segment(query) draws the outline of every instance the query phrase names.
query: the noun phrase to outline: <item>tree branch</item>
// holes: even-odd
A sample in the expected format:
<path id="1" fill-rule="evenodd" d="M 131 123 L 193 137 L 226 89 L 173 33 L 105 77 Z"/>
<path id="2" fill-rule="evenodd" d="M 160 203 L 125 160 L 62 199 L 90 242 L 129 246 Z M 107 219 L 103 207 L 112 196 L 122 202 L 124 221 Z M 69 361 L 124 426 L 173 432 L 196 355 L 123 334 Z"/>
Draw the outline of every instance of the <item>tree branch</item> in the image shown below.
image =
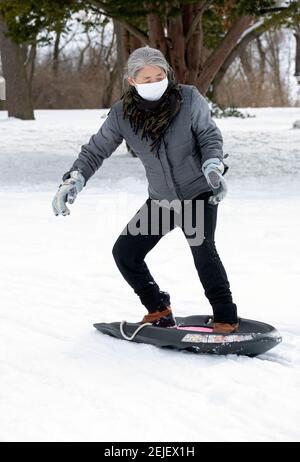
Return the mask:
<path id="1" fill-rule="evenodd" d="M 199 7 L 199 8 L 196 14 L 191 23 L 191 25 L 186 36 L 186 44 L 188 43 L 191 37 L 195 31 L 199 22 L 200 21 L 205 10 L 209 7 L 212 2 L 212 0 L 204 0 Z"/>
<path id="2" fill-rule="evenodd" d="M 287 8 L 279 8 L 281 11 L 268 18 L 264 18 L 254 24 L 244 31 L 237 43 L 229 55 L 224 62 L 217 74 L 213 82 L 214 87 L 217 87 L 223 78 L 227 70 L 243 49 L 253 40 L 258 38 L 272 26 L 274 18 L 283 18 L 289 14 Z"/>
<path id="3" fill-rule="evenodd" d="M 247 15 L 243 15 L 235 21 L 230 29 L 227 33 L 225 37 L 213 52 L 209 56 L 206 60 L 202 71 L 197 83 L 201 91 L 205 94 L 208 88 L 210 83 L 212 82 L 220 68 L 235 46 L 239 39 L 243 33 L 249 26 L 253 20 L 253 16 Z"/>
<path id="4" fill-rule="evenodd" d="M 285 7 L 279 7 L 267 8 L 263 8 L 259 10 L 258 11 L 259 14 L 263 14 L 272 13 L 280 11 L 287 10 L 291 8 L 292 4 L 289 5 Z"/>
<path id="5" fill-rule="evenodd" d="M 90 0 L 90 3 L 94 5 L 98 10 L 100 13 L 104 14 L 109 17 L 117 19 L 131 34 L 139 39 L 143 44 L 148 45 L 150 44 L 150 40 L 148 35 L 140 29 L 132 24 L 131 24 L 118 15 L 117 14 L 113 14 L 109 9 L 107 4 L 106 3 L 99 0 Z"/>
<path id="6" fill-rule="evenodd" d="M 228 69 L 235 60 L 239 55 L 246 47 L 250 42 L 259 37 L 265 32 L 267 28 L 265 23 L 258 22 L 255 28 L 255 25 L 249 29 L 248 34 L 246 30 L 243 36 L 238 42 L 226 59 L 217 74 L 213 82 L 214 90 L 219 84 L 225 75 Z"/>

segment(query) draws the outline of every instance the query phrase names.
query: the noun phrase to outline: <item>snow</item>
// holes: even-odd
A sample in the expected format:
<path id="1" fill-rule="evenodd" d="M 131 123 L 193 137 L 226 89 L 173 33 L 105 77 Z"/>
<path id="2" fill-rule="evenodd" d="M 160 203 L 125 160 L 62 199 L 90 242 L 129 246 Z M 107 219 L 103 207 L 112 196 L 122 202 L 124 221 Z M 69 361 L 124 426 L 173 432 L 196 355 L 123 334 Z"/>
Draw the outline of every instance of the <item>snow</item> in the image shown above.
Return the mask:
<path id="1" fill-rule="evenodd" d="M 147 197 L 147 185 L 142 164 L 127 154 L 124 142 L 92 178 L 78 197 L 68 217 L 54 217 L 51 202 L 64 172 L 72 165 L 81 147 L 99 127 L 109 110 L 36 111 L 36 121 L 9 120 L 4 112 L 0 112 L 0 203 L 2 220 L 0 246 L 1 321 L 0 326 L 0 441 L 299 441 L 300 329 L 300 303 L 296 293 L 299 282 L 300 168 L 300 130 L 292 129 L 293 122 L 300 117 L 300 108 L 248 108 L 255 118 L 215 120 L 224 136 L 224 151 L 229 153 L 227 180 L 229 191 L 225 200 L 220 204 L 216 234 L 216 245 L 228 275 L 234 299 L 242 316 L 270 323 L 282 333 L 283 343 L 258 358 L 200 355 L 161 350 L 148 345 L 139 345 L 104 336 L 94 329 L 93 323 L 122 320 L 139 321 L 146 311 L 118 271 L 111 253 L 112 246 L 125 225 Z M 174 315 L 209 314 L 211 310 L 193 264 L 191 253 L 180 229 L 176 229 L 164 237 L 145 259 L 161 289 L 170 291 Z"/>

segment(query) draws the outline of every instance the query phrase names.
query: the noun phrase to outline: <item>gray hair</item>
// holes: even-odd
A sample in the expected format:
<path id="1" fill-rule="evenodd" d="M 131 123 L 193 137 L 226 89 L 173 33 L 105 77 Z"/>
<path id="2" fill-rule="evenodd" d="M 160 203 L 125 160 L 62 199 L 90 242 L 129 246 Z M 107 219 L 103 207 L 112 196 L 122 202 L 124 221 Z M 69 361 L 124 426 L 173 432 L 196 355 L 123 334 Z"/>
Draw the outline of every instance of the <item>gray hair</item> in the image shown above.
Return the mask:
<path id="1" fill-rule="evenodd" d="M 165 57 L 161 51 L 157 49 L 146 46 L 139 48 L 135 49 L 130 55 L 127 61 L 126 65 L 124 69 L 123 86 L 123 90 L 126 91 L 129 86 L 127 79 L 129 77 L 135 79 L 137 74 L 141 69 L 147 65 L 156 66 L 162 68 L 165 72 L 170 80 L 174 80 L 174 72 L 172 68 L 167 61 Z"/>

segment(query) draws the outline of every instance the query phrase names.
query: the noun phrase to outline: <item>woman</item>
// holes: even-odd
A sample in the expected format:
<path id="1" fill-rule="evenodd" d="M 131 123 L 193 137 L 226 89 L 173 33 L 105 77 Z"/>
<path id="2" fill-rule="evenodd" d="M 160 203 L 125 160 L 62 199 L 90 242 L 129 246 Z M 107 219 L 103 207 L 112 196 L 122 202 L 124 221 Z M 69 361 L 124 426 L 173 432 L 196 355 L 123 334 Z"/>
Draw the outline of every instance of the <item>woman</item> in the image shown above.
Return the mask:
<path id="1" fill-rule="evenodd" d="M 125 90 L 120 100 L 113 104 L 107 118 L 97 133 L 91 137 L 89 143 L 82 146 L 81 151 L 70 170 L 63 175 L 63 180 L 52 202 L 55 216 L 70 214 L 65 202 L 71 204 L 90 178 L 102 164 L 104 159 L 109 157 L 124 139 L 144 164 L 148 181 L 149 196 L 144 204 L 126 226 L 114 244 L 113 256 L 120 271 L 148 311 L 141 322 L 149 322 L 158 327 L 171 327 L 175 325 L 169 293 L 161 290 L 149 271 L 144 259 L 147 254 L 165 234 L 160 221 L 158 232 L 152 233 L 150 229 L 153 206 L 170 211 L 170 230 L 174 229 L 175 213 L 172 207 L 163 207 L 158 204 L 179 201 L 182 206 L 187 202 L 192 205 L 192 212 L 185 216 L 194 223 L 197 215 L 196 205 L 200 202 L 204 205 L 204 239 L 196 246 L 189 242 L 197 272 L 213 311 L 213 333 L 234 333 L 238 328 L 237 308 L 233 301 L 226 273 L 215 247 L 214 236 L 216 226 L 218 205 L 228 191 L 223 176 L 228 167 L 223 163 L 222 136 L 211 117 L 207 102 L 195 86 L 178 84 L 175 80 L 174 73 L 161 51 L 147 46 L 135 50 L 129 57 L 124 78 Z M 136 224 L 137 217 L 143 211 L 148 220 L 148 233 L 129 232 Z M 187 233 L 183 225 L 183 232 L 187 238 Z"/>

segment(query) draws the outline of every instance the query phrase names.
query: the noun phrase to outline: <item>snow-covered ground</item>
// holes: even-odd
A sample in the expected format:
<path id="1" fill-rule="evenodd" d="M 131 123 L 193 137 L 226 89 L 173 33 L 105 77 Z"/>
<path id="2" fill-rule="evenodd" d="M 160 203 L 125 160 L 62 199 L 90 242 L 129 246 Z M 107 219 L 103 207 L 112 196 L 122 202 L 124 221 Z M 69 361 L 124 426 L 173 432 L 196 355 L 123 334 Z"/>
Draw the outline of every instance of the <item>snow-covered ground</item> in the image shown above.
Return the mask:
<path id="1" fill-rule="evenodd" d="M 153 346 L 133 344 L 102 335 L 93 328 L 94 322 L 123 320 L 136 321 L 144 315 L 144 309 L 117 269 L 111 253 L 112 246 L 126 223 L 147 198 L 147 185 L 142 163 L 126 154 L 124 142 L 91 179 L 72 206 L 70 217 L 54 217 L 51 202 L 63 174 L 72 164 L 80 149 L 103 122 L 107 110 L 36 111 L 36 121 L 8 120 L 5 113 L 0 113 L 0 207 L 1 213 L 0 244 L 0 285 L 1 289 L 0 334 L 0 441 L 298 441 L 300 436 L 299 424 L 300 346 L 300 303 L 297 291 L 299 285 L 300 131 L 291 129 L 294 119 L 300 119 L 300 109 L 250 109 L 256 118 L 216 120 L 224 136 L 224 151 L 229 153 L 228 196 L 219 206 L 216 245 L 228 275 L 240 316 L 272 323 L 282 334 L 283 342 L 273 350 L 257 358 L 204 356 L 157 349 Z M 194 267 L 190 251 L 181 230 L 177 228 L 162 239 L 145 259 L 162 290 L 170 291 L 175 316 L 212 313 Z"/>

